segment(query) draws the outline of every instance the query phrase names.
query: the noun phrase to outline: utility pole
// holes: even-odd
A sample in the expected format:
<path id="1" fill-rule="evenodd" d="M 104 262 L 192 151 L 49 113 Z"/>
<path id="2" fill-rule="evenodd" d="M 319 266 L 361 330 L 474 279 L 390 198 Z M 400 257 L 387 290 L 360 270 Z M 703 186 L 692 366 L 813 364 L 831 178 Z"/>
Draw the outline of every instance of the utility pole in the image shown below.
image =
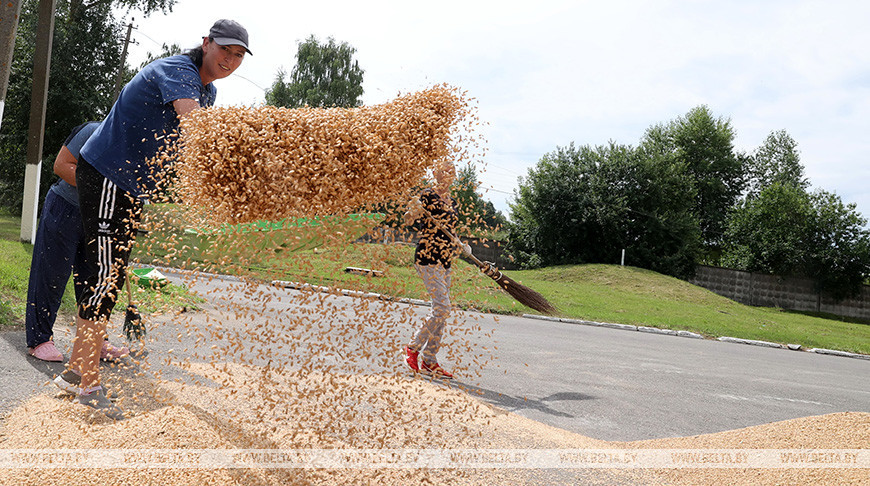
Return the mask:
<path id="1" fill-rule="evenodd" d="M 32 90 L 32 97 L 26 159 L 27 164 L 25 176 L 24 193 L 24 200 L 22 206 L 21 231 L 21 240 L 34 243 L 36 231 L 38 201 L 42 160 L 43 139 L 49 80 L 50 65 L 55 15 L 56 0 L 39 0 L 39 15 L 34 56 L 34 66 Z"/>
<path id="2" fill-rule="evenodd" d="M 8 87 L 8 83 L 13 55 L 17 28 L 19 21 L 21 5 L 21 0 L 10 0 L 12 1 L 0 2 L 0 121 L 2 121 L 5 105 L 5 99 Z"/>
<path id="3" fill-rule="evenodd" d="M 132 22 L 136 19 L 132 18 L 127 27 L 127 31 L 124 46 L 122 51 L 121 60 L 115 82 L 113 93 L 112 104 L 116 101 L 119 95 L 128 49 L 129 44 L 133 27 Z M 111 109 L 111 104 L 108 108 Z"/>

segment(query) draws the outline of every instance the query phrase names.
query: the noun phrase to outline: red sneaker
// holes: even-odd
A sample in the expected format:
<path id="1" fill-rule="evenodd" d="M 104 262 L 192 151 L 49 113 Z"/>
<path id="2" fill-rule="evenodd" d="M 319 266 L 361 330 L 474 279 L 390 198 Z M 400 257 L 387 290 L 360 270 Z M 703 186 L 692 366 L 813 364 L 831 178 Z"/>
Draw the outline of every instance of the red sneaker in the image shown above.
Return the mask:
<path id="1" fill-rule="evenodd" d="M 437 363 L 430 365 L 424 361 L 421 365 L 422 370 L 431 374 L 436 378 L 449 379 L 453 379 L 453 375 L 449 372 L 445 370 Z"/>
<path id="2" fill-rule="evenodd" d="M 404 349 L 405 357 L 405 361 L 414 372 L 419 372 L 418 359 L 418 352 L 414 350 L 407 346 Z"/>

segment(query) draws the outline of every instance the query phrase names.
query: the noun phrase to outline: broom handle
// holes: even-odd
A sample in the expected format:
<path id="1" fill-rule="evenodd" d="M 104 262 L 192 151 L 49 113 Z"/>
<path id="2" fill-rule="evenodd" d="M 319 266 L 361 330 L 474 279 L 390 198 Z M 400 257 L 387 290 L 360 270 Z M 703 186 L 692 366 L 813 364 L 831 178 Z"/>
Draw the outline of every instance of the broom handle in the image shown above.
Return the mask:
<path id="1" fill-rule="evenodd" d="M 486 262 L 482 262 L 469 252 L 468 258 L 474 262 L 484 274 L 492 279 L 514 298 L 523 304 L 547 314 L 552 314 L 558 310 L 542 296 L 533 290 L 511 281 L 493 264 Z M 454 243 L 461 247 L 462 243 L 457 236 L 450 231 L 447 231 L 432 215 L 426 208 L 421 206 L 420 210 L 433 221 L 436 227 L 450 237 Z M 506 285 L 508 281 L 512 282 L 512 285 Z"/>

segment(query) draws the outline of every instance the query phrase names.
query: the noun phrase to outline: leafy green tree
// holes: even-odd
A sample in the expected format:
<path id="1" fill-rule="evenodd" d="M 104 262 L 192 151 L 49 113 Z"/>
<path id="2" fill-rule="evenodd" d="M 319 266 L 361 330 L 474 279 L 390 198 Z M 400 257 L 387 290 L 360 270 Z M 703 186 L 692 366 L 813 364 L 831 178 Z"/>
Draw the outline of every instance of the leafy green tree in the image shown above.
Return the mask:
<path id="1" fill-rule="evenodd" d="M 804 190 L 808 189 L 809 183 L 804 174 L 804 168 L 801 163 L 796 141 L 784 130 L 771 132 L 760 147 L 749 158 L 746 170 L 747 174 L 747 197 L 756 197 L 764 189 L 776 183 L 789 184 Z"/>
<path id="2" fill-rule="evenodd" d="M 282 107 L 293 107 L 291 88 L 289 83 L 285 81 L 286 73 L 284 70 L 279 70 L 275 81 L 272 85 L 271 89 L 267 90 L 265 94 L 266 105 Z"/>
<path id="3" fill-rule="evenodd" d="M 723 265 L 733 268 L 774 274 L 807 276 L 816 280 L 820 288 L 836 298 L 842 298 L 858 292 L 864 279 L 870 272 L 870 233 L 865 227 L 867 222 L 856 210 L 854 204 L 845 205 L 837 195 L 820 190 L 810 194 L 790 181 L 773 183 L 762 189 L 758 196 L 746 198 L 732 213 L 726 234 L 722 261 Z"/>
<path id="4" fill-rule="evenodd" d="M 686 114 L 666 124 L 650 127 L 641 143 L 649 153 L 656 153 L 685 168 L 694 185 L 695 202 L 694 211 L 699 221 L 703 243 L 710 249 L 717 247 L 721 241 L 729 211 L 737 201 L 744 187 L 744 168 L 746 156 L 735 153 L 733 145 L 735 135 L 729 119 L 715 118 L 707 106 L 702 105 L 692 109 Z"/>
<path id="5" fill-rule="evenodd" d="M 88 120 L 100 120 L 107 114 L 117 73 L 119 69 L 124 36 L 123 26 L 114 16 L 114 8 L 134 8 L 146 13 L 170 10 L 175 0 L 122 0 L 106 1 L 61 0 L 57 2 L 45 127 L 41 195 L 55 180 L 51 162 L 68 134 L 73 127 Z M 20 21 L 16 38 L 0 138 L 0 205 L 17 214 L 21 210 L 33 72 L 33 64 L 38 16 L 38 0 L 25 0 L 22 6 Z"/>
<path id="6" fill-rule="evenodd" d="M 177 0 L 93 0 L 89 1 L 83 0 L 71 0 L 69 4 L 70 19 L 76 20 L 81 12 L 91 9 L 100 9 L 108 6 L 115 7 L 129 11 L 136 10 L 147 16 L 156 12 L 170 13 Z"/>
<path id="7" fill-rule="evenodd" d="M 364 71 L 352 57 L 357 50 L 345 42 L 338 43 L 330 36 L 327 42 L 322 44 L 313 35 L 298 45 L 296 64 L 291 73 L 289 81 L 285 81 L 286 72 L 279 71 L 276 80 L 266 94 L 266 104 L 273 106 L 296 108 L 304 106 L 317 107 L 356 107 L 361 105 L 363 75 Z"/>
<path id="8" fill-rule="evenodd" d="M 482 196 L 477 190 L 479 183 L 476 170 L 471 163 L 462 167 L 457 171 L 457 175 L 452 192 L 460 207 L 459 222 L 461 226 L 471 229 L 498 229 L 504 227 L 506 223 L 506 219 L 494 206 L 491 201 L 484 200 Z"/>
<path id="9" fill-rule="evenodd" d="M 844 204 L 838 195 L 821 190 L 817 190 L 809 196 L 813 211 L 808 225 L 810 230 L 805 242 L 810 258 L 804 263 L 806 273 L 816 280 L 820 288 L 838 299 L 855 295 L 859 292 L 865 279 L 870 273 L 870 230 L 866 229 L 867 220 L 858 213 L 854 203 Z"/>
<path id="10" fill-rule="evenodd" d="M 783 275 L 801 274 L 803 262 L 808 261 L 808 250 L 804 243 L 809 230 L 809 223 L 813 210 L 809 195 L 800 188 L 790 184 L 775 183 L 761 190 L 757 197 L 744 199 L 734 210 L 730 216 L 725 236 L 722 259 L 722 265 L 737 269 Z"/>
<path id="11" fill-rule="evenodd" d="M 545 155 L 519 184 L 515 203 L 511 205 L 510 246 L 520 263 L 527 266 L 581 263 L 613 263 L 618 262 L 622 249 L 626 250 L 628 264 L 678 276 L 688 276 L 693 273 L 700 243 L 697 219 L 693 213 L 694 191 L 684 167 L 665 157 L 658 156 L 627 146 L 611 143 L 606 146 L 574 148 L 574 144 Z"/>
<path id="12" fill-rule="evenodd" d="M 588 250 L 598 242 L 590 241 L 592 237 L 602 233 L 596 218 L 591 217 L 590 209 L 596 206 L 592 189 L 592 179 L 583 175 L 594 171 L 599 154 L 591 147 L 586 146 L 576 149 L 572 143 L 568 148 L 558 148 L 553 152 L 544 155 L 534 168 L 530 169 L 527 176 L 520 179 L 514 203 L 510 205 L 512 223 L 509 227 L 510 248 L 520 264 L 531 266 L 576 263 L 588 261 L 592 258 Z"/>

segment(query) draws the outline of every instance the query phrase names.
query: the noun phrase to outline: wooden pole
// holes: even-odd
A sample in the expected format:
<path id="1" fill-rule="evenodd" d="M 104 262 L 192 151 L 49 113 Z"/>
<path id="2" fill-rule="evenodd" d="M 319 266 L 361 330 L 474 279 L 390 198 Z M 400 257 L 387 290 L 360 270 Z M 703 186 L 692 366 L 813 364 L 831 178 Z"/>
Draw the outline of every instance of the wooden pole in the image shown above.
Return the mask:
<path id="1" fill-rule="evenodd" d="M 20 18 L 21 0 L 10 0 L 8 1 L 0 2 L 0 123 L 2 123 L 2 118 L 4 111 L 5 103 L 14 49 L 17 27 Z"/>
<path id="2" fill-rule="evenodd" d="M 116 77 L 113 93 L 112 104 L 117 100 L 120 91 L 125 65 L 127 53 L 133 27 L 132 20 L 131 18 L 131 23 L 128 24 L 124 46 L 122 52 L 120 65 Z M 108 108 L 111 109 L 111 104 Z"/>
<path id="3" fill-rule="evenodd" d="M 39 15 L 34 58 L 34 66 L 32 92 L 26 161 L 26 168 L 21 226 L 21 240 L 31 242 L 35 240 L 36 229 L 44 130 L 49 80 L 51 52 L 54 26 L 55 0 L 39 0 Z"/>

